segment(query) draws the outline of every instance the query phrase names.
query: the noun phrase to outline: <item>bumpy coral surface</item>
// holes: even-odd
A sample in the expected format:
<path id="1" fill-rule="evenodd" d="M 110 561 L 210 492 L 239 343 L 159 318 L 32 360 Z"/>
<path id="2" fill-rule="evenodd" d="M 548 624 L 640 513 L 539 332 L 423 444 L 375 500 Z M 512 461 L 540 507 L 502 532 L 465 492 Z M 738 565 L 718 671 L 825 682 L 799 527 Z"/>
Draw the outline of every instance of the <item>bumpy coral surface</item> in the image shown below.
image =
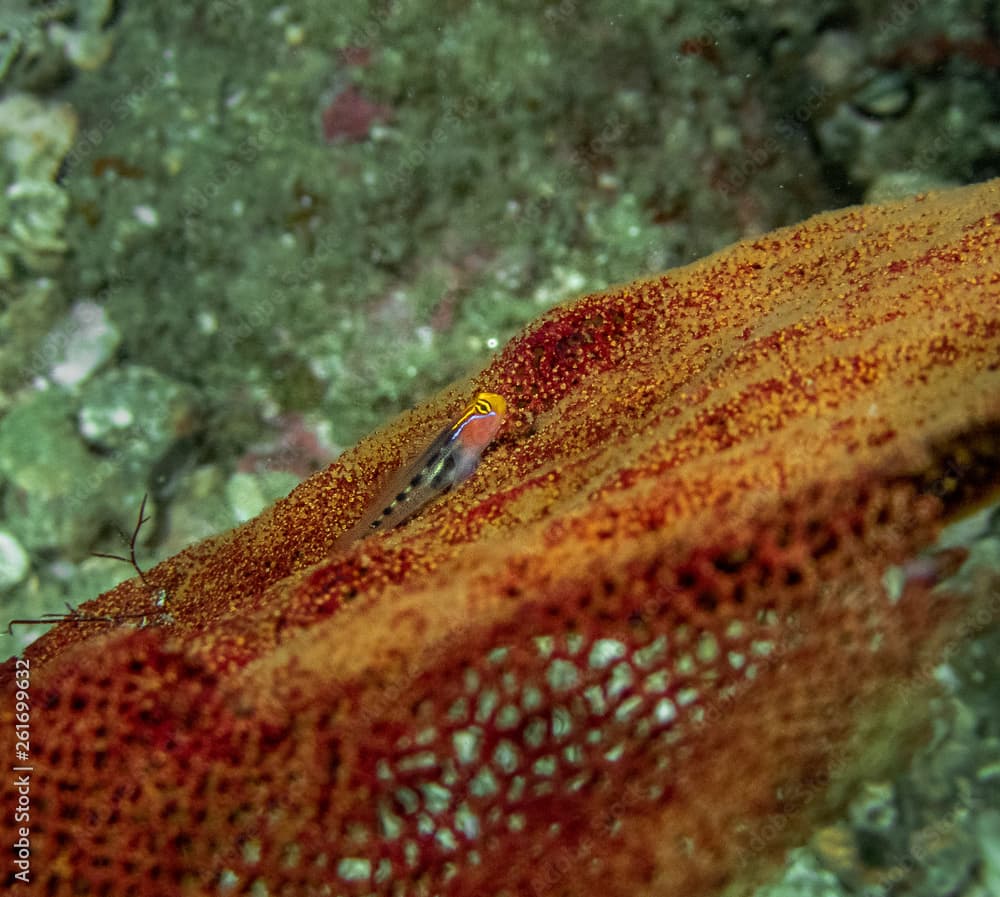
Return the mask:
<path id="1" fill-rule="evenodd" d="M 882 574 L 930 544 L 942 522 L 991 498 L 1000 448 L 1000 181 L 887 206 L 847 209 L 747 242 L 685 268 L 583 298 L 549 313 L 508 345 L 488 369 L 374 435 L 245 527 L 192 548 L 81 608 L 92 616 L 150 612 L 148 624 L 63 623 L 4 671 L 2 757 L 14 758 L 15 685 L 30 716 L 28 794 L 5 776 L 2 843 L 20 838 L 11 808 L 24 808 L 29 874 L 38 894 L 591 894 L 614 895 L 739 893 L 767 860 L 836 802 L 854 776 L 881 766 L 893 755 L 883 734 L 911 731 L 933 662 L 962 629 L 1000 615 L 995 583 L 968 597 L 932 592 L 934 561 L 922 563 L 900 593 L 886 594 Z M 510 403 L 509 421 L 473 478 L 399 529 L 344 545 L 338 543 L 385 480 L 479 390 L 501 393 Z"/>

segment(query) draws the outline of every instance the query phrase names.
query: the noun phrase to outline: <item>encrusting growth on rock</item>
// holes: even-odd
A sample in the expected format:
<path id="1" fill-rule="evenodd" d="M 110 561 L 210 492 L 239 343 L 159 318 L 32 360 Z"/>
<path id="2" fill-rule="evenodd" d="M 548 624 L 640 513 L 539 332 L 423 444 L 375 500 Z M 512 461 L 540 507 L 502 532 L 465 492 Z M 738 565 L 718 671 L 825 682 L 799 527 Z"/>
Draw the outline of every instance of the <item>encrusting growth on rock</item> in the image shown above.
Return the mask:
<path id="1" fill-rule="evenodd" d="M 963 597 L 934 590 L 934 575 L 910 576 L 898 595 L 887 595 L 881 577 L 931 544 L 943 523 L 993 498 L 1000 446 L 1000 181 L 887 205 L 846 209 L 747 241 L 687 267 L 594 294 L 551 311 L 511 342 L 473 384 L 461 383 L 366 440 L 250 523 L 187 550 L 80 608 L 95 618 L 149 611 L 152 589 L 169 595 L 169 618 L 155 626 L 60 625 L 31 648 L 31 863 L 40 894 L 186 894 L 587 895 L 740 893 L 786 844 L 802 840 L 858 776 L 883 768 L 895 755 L 889 735 L 913 732 L 932 664 L 959 631 L 1000 616 L 995 579 Z M 471 479 L 394 530 L 331 551 L 415 445 L 425 445 L 479 390 L 507 398 L 507 424 Z M 0 707 L 4 757 L 12 757 L 13 700 Z M 15 687 L 12 662 L 4 670 L 5 695 Z M 3 843 L 18 837 L 5 813 Z M 17 803 L 8 777 L 3 806 Z"/>

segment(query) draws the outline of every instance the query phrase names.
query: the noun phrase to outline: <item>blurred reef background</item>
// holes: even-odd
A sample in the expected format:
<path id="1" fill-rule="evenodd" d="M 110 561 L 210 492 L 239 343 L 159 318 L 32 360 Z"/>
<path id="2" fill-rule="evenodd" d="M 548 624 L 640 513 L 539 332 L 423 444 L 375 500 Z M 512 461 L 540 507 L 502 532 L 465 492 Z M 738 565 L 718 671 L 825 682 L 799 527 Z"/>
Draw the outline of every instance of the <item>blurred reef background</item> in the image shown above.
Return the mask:
<path id="1" fill-rule="evenodd" d="M 136 546 L 143 566 L 249 518 L 384 420 L 485 363 L 491 352 L 544 310 L 572 296 L 691 261 L 729 243 L 831 208 L 1000 176 L 1000 4 L 994 0 L 824 0 L 496 3 L 401 1 L 376 3 L 121 0 L 5 0 L 0 7 L 0 605 L 6 618 L 33 617 L 84 601 L 133 573 L 129 565 L 90 554 L 122 551 L 146 492 L 152 516 Z M 968 822 L 966 870 L 984 862 L 977 843 L 992 844 L 993 881 L 1000 882 L 1000 811 Z M 795 894 L 837 894 L 851 875 L 827 872 L 789 886 Z M 879 820 L 900 804 L 895 790 L 869 796 Z M 19 651 L 41 627 L 18 627 L 4 654 Z M 1000 733 L 995 734 L 986 764 L 1000 781 Z M 970 874 L 928 894 L 959 893 Z"/>

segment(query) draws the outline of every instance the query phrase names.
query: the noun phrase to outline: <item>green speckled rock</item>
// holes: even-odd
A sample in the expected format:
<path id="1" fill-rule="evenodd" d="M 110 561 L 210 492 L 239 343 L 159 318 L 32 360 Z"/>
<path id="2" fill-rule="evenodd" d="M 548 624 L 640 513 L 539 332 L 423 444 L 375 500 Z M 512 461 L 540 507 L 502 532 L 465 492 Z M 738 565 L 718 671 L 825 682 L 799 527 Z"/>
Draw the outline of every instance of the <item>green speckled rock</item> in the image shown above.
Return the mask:
<path id="1" fill-rule="evenodd" d="M 195 429 L 196 394 L 192 387 L 177 382 L 150 368 L 135 365 L 110 370 L 90 380 L 80 392 L 79 431 L 88 443 L 102 450 L 127 451 L 134 466 L 141 467 L 155 463 L 178 438 L 187 435 Z"/>
<path id="2" fill-rule="evenodd" d="M 0 474 L 19 489 L 40 499 L 49 499 L 70 494 L 82 481 L 90 476 L 98 459 L 93 457 L 77 434 L 73 419 L 75 403 L 62 391 L 51 390 L 40 393 L 20 403 L 7 415 L 0 420 Z"/>
<path id="3" fill-rule="evenodd" d="M 2 509 L 10 532 L 31 552 L 61 546 L 72 556 L 84 556 L 110 522 L 122 527 L 129 526 L 145 487 L 141 481 L 137 482 L 115 454 L 100 455 L 89 450 L 75 427 L 76 402 L 63 391 L 51 390 L 35 395 L 19 404 L 0 421 L 0 473 L 9 483 L 3 494 Z"/>

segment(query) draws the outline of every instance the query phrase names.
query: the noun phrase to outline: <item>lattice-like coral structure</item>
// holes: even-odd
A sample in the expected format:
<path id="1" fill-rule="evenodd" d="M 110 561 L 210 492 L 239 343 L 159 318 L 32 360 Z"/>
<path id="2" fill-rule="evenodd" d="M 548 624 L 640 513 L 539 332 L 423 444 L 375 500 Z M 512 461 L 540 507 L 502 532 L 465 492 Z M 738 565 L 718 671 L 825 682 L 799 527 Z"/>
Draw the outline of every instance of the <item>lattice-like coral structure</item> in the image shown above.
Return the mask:
<path id="1" fill-rule="evenodd" d="M 82 608 L 103 615 L 142 612 L 163 589 L 171 612 L 148 626 L 61 625 L 30 649 L 30 872 L 38 894 L 697 895 L 744 888 L 761 864 L 834 804 L 852 777 L 884 764 L 893 755 L 873 750 L 872 733 L 910 732 L 934 660 L 965 624 L 1000 616 L 995 582 L 963 598 L 933 593 L 926 563 L 898 595 L 887 595 L 882 574 L 932 542 L 941 522 L 991 497 L 1000 447 L 1000 181 L 889 206 L 848 209 L 737 246 L 689 267 L 578 300 L 551 312 L 513 341 L 475 383 L 455 388 L 358 446 L 254 521 L 168 561 Z M 501 392 L 513 406 L 511 422 L 473 479 L 400 529 L 330 553 L 382 480 L 459 408 L 476 387 Z M 3 757 L 11 757 L 13 663 L 4 670 Z M 19 794 L 6 778 L 3 844 L 15 842 L 11 813 Z"/>

